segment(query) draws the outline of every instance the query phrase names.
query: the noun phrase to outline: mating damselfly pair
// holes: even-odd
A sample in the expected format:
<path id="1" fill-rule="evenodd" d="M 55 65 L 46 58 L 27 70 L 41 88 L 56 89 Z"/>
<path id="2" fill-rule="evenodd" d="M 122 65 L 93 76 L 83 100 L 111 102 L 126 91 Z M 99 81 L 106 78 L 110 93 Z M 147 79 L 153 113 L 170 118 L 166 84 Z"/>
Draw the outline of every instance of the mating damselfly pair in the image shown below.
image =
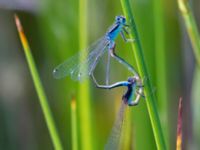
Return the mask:
<path id="1" fill-rule="evenodd" d="M 83 80 L 87 77 L 90 76 L 94 84 L 99 88 L 106 89 L 110 89 L 123 86 L 127 87 L 127 91 L 122 98 L 122 104 L 120 108 L 120 115 L 118 115 L 117 120 L 113 128 L 118 128 L 122 124 L 123 118 L 123 113 L 127 105 L 132 106 L 137 105 L 143 93 L 143 86 L 138 74 L 133 67 L 122 58 L 115 53 L 115 49 L 116 45 L 115 41 L 118 35 L 122 35 L 121 36 L 125 42 L 134 42 L 134 40 L 126 38 L 125 34 L 129 34 L 128 30 L 129 26 L 127 23 L 126 18 L 122 16 L 116 16 L 114 24 L 112 25 L 103 37 L 98 40 L 93 44 L 83 53 L 79 53 L 75 55 L 56 67 L 53 72 L 54 77 L 58 79 L 70 75 L 72 79 L 77 80 Z M 133 72 L 133 77 L 128 78 L 128 80 L 124 81 L 120 81 L 113 84 L 109 84 L 110 59 L 112 57 L 125 66 L 132 74 Z M 100 85 L 95 78 L 93 73 L 100 59 L 106 52 L 108 55 L 108 61 L 106 67 L 106 85 Z M 113 144 L 117 144 L 117 141 L 112 139 L 111 141 L 116 141 L 107 144 L 105 149 L 111 149 L 108 147 L 112 147 Z M 112 134 L 116 134 L 113 131 Z"/>

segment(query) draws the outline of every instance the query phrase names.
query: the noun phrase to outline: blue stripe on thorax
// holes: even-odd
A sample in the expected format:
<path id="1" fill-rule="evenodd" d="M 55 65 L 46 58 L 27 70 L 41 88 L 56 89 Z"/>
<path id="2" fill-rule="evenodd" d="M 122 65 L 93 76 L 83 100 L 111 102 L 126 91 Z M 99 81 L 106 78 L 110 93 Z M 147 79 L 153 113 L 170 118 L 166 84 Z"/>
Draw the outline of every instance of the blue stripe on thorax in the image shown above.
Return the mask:
<path id="1" fill-rule="evenodd" d="M 116 24 L 112 26 L 107 33 L 106 36 L 108 39 L 109 40 L 110 40 L 114 41 L 120 32 L 121 32 L 123 25 L 119 24 Z"/>

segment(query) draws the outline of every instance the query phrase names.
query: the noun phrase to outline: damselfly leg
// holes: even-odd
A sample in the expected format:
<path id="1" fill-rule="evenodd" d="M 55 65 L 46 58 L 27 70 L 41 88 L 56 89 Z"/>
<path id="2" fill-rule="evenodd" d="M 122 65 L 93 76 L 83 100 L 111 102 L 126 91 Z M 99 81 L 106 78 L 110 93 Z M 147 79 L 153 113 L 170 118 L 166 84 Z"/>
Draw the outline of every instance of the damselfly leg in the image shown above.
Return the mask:
<path id="1" fill-rule="evenodd" d="M 109 83 L 110 75 L 110 52 L 108 51 L 107 63 L 106 70 L 106 85 L 110 84 Z"/>
<path id="2" fill-rule="evenodd" d="M 130 71 L 136 76 L 139 77 L 138 73 L 136 72 L 133 66 L 128 63 L 122 58 L 115 53 L 115 50 L 116 44 L 113 42 L 111 46 L 110 45 L 109 50 L 111 57 L 115 58 L 118 62 L 122 64 Z"/>

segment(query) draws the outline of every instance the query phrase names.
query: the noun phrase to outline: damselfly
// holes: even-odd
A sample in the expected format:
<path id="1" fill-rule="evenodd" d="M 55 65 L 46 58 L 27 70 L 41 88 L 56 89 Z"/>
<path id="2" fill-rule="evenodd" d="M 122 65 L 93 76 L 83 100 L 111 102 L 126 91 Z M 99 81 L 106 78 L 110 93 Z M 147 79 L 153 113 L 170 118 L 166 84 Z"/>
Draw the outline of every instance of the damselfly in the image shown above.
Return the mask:
<path id="1" fill-rule="evenodd" d="M 127 29 L 125 29 L 129 27 L 126 23 L 126 18 L 122 16 L 116 16 L 114 24 L 112 25 L 103 37 L 89 47 L 86 52 L 82 53 L 78 53 L 78 54 L 72 57 L 56 67 L 53 72 L 54 77 L 59 79 L 71 74 L 71 78 L 75 80 L 81 80 L 88 76 L 89 75 L 93 75 L 93 72 L 102 55 L 107 51 L 108 53 L 108 59 L 106 75 L 106 84 L 108 85 L 109 80 L 110 60 L 110 56 L 114 58 L 119 62 L 129 69 L 135 76 L 138 76 L 137 73 L 132 66 L 128 63 L 122 58 L 118 56 L 115 52 L 115 47 L 116 45 L 115 40 L 120 33 L 121 36 L 125 42 L 133 41 L 132 39 L 128 39 L 126 38 L 124 33 L 128 33 Z"/>
<path id="2" fill-rule="evenodd" d="M 127 81 L 123 81 L 117 82 L 113 84 L 109 85 L 102 85 L 98 84 L 94 77 L 93 80 L 95 84 L 98 88 L 106 89 L 110 89 L 123 86 L 127 87 L 127 91 L 126 92 L 122 97 L 122 101 L 119 112 L 118 113 L 117 118 L 115 122 L 110 135 L 107 143 L 105 147 L 106 150 L 117 150 L 120 142 L 120 138 L 121 134 L 122 126 L 124 118 L 124 115 L 127 105 L 132 106 L 134 106 L 138 104 L 141 97 L 142 95 L 143 97 L 143 86 L 141 81 L 138 76 L 133 76 L 135 77 L 129 77 Z"/>

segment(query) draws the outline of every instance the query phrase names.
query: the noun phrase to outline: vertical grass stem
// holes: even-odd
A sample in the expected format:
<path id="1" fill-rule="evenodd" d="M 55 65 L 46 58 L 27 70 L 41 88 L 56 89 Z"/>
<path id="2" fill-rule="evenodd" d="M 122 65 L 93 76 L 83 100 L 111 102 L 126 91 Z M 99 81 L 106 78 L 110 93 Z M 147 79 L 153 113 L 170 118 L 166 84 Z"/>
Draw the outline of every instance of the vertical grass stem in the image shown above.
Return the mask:
<path id="1" fill-rule="evenodd" d="M 77 106 L 79 114 L 80 122 L 79 127 L 80 125 L 80 132 L 81 148 L 85 150 L 92 150 L 92 134 L 91 127 L 92 129 L 91 120 L 91 116 L 90 97 L 89 80 L 86 80 L 80 84 L 79 89 L 79 95 L 78 102 Z M 88 13 L 87 15 L 88 7 L 88 0 L 79 0 L 79 36 L 80 50 L 85 51 L 85 53 L 87 53 L 86 48 L 88 44 L 88 33 L 87 29 L 88 25 Z"/>
<path id="2" fill-rule="evenodd" d="M 34 84 L 37 94 L 39 98 L 40 103 L 44 116 L 52 141 L 55 149 L 58 150 L 63 150 L 60 139 L 57 132 L 53 118 L 48 103 L 45 92 L 44 91 L 39 75 L 35 65 L 34 59 L 33 59 L 30 48 L 22 27 L 19 19 L 17 15 L 15 15 L 15 20 L 18 31 L 20 38 L 25 54 L 31 74 Z"/>
<path id="3" fill-rule="evenodd" d="M 183 17 L 186 27 L 187 31 L 191 41 L 193 47 L 194 55 L 199 66 L 200 66 L 200 39 L 199 34 L 195 20 L 188 0 L 178 0 L 178 3 L 179 9 Z"/>
<path id="4" fill-rule="evenodd" d="M 72 131 L 71 129 L 72 135 L 72 150 L 78 150 L 78 134 L 77 130 L 78 132 L 77 127 L 77 115 L 76 102 L 74 98 L 73 98 L 71 102 L 71 127 Z"/>
<path id="5" fill-rule="evenodd" d="M 129 24 L 130 24 L 130 35 L 132 39 L 135 39 L 135 42 L 132 43 L 132 46 L 136 61 L 140 76 L 144 79 L 146 78 L 144 89 L 144 91 L 146 98 L 146 102 L 149 115 L 152 126 L 153 131 L 157 147 L 157 149 L 162 150 L 166 149 L 166 148 L 163 135 L 159 118 L 157 110 L 155 103 L 155 97 L 152 93 L 153 90 L 152 87 L 151 83 L 149 79 L 149 76 L 144 58 L 143 51 L 141 45 L 136 27 L 133 16 L 132 11 L 129 0 L 121 0 L 122 8 Z"/>

